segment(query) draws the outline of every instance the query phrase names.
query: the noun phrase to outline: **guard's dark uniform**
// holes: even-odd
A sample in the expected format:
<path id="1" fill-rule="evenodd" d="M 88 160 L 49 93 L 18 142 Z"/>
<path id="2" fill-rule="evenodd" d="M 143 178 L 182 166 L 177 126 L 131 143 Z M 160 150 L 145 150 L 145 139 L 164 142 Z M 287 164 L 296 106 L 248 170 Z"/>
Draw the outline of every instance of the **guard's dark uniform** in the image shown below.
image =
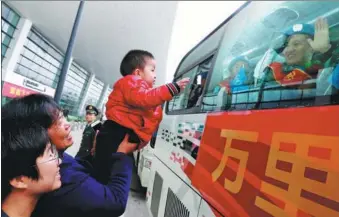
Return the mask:
<path id="1" fill-rule="evenodd" d="M 87 124 L 83 132 L 82 140 L 81 143 L 80 148 L 76 156 L 77 157 L 81 158 L 90 162 L 91 163 L 92 163 L 92 159 L 91 150 L 93 147 L 93 145 L 96 133 L 101 127 L 102 123 L 98 120 L 90 124 Z M 90 105 L 86 107 L 86 112 L 90 112 L 96 115 L 98 115 L 98 110 L 93 106 Z"/>

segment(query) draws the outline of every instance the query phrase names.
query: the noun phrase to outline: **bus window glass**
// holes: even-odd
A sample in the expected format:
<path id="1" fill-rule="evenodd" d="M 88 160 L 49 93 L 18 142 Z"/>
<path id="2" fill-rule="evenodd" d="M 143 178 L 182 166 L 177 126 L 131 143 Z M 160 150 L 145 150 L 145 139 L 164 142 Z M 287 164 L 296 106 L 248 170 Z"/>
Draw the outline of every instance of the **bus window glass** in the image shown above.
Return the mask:
<path id="1" fill-rule="evenodd" d="M 202 93 L 206 83 L 208 73 L 211 67 L 213 56 L 212 56 L 202 63 L 201 63 L 197 69 L 196 75 L 194 77 L 192 83 L 189 90 L 188 91 L 188 97 L 187 101 L 186 108 L 198 107 L 199 106 L 202 99 Z"/>
<path id="2" fill-rule="evenodd" d="M 177 78 L 174 82 L 175 82 L 184 78 L 188 77 L 190 78 L 190 82 L 189 83 L 183 91 L 179 94 L 175 96 L 174 96 L 172 100 L 168 102 L 168 111 L 172 111 L 181 110 L 186 108 L 189 92 L 189 91 L 192 87 L 193 82 L 192 82 L 194 77 L 195 77 L 197 71 L 197 67 L 194 67 L 194 68 L 185 73 Z"/>
<path id="3" fill-rule="evenodd" d="M 220 42 L 222 36 L 224 32 L 224 26 L 223 26 L 218 29 L 212 34 L 204 41 L 195 48 L 185 57 L 184 58 L 182 62 L 178 67 L 176 74 L 176 77 L 187 71 L 187 69 L 191 68 L 192 66 L 198 64 L 196 63 L 204 59 L 216 50 Z"/>
<path id="4" fill-rule="evenodd" d="M 202 99 L 202 94 L 207 80 L 207 76 L 212 64 L 213 55 L 206 60 L 201 63 L 197 66 L 175 79 L 177 81 L 183 78 L 187 77 L 191 78 L 189 83 L 182 93 L 178 95 L 173 97 L 173 99 L 169 102 L 168 107 L 168 111 L 171 111 L 187 109 L 199 107 Z"/>
<path id="5" fill-rule="evenodd" d="M 238 110 L 303 106 L 338 104 L 339 74 L 339 2 L 318 2 L 253 2 L 238 15 L 227 23 L 225 27 L 225 34 L 220 47 L 209 85 L 202 101 L 202 111 L 228 110 Z M 256 13 L 244 13 L 247 9 L 251 11 L 261 11 L 260 16 Z"/>

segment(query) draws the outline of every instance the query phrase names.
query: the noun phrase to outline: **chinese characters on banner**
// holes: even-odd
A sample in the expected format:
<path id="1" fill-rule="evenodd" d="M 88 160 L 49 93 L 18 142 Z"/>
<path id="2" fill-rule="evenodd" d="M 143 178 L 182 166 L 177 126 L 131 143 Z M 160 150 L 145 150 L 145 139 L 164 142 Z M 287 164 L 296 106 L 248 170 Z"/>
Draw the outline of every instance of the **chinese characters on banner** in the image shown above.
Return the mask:
<path id="1" fill-rule="evenodd" d="M 8 97 L 11 98 L 21 97 L 35 93 L 38 93 L 35 91 L 33 91 L 23 87 L 17 86 L 19 85 L 12 84 L 8 82 L 4 82 L 2 92 L 2 96 Z"/>
<path id="2" fill-rule="evenodd" d="M 272 112 L 268 118 L 267 112 L 258 111 L 253 113 L 251 118 L 237 115 L 212 116 L 208 117 L 205 130 L 203 135 L 197 160 L 190 174 L 192 185 L 198 189 L 204 199 L 222 214 L 229 217 L 315 217 L 339 217 L 339 128 L 339 107 L 329 107 L 318 111 L 313 108 L 286 111 L 281 110 Z M 317 125 L 313 123 L 327 123 L 322 125 Z M 239 130 L 234 130 L 235 124 Z"/>

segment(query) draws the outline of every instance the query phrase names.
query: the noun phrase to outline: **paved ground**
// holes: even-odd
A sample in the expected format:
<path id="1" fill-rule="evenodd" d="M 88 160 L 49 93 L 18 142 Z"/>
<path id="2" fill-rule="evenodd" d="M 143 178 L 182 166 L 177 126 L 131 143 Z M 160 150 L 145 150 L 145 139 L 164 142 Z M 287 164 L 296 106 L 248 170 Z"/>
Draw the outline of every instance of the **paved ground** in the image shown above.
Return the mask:
<path id="1" fill-rule="evenodd" d="M 136 169 L 135 168 L 133 175 L 132 183 L 131 188 L 132 189 L 130 192 L 126 211 L 122 217 L 150 217 L 147 210 L 146 204 L 145 195 L 140 189 L 140 183 L 138 179 L 138 177 L 136 173 Z M 78 130 L 74 129 L 72 135 L 73 135 L 74 143 L 70 148 L 68 148 L 66 152 L 73 156 L 75 156 L 75 155 L 79 149 L 80 144 L 82 136 L 82 129 Z"/>

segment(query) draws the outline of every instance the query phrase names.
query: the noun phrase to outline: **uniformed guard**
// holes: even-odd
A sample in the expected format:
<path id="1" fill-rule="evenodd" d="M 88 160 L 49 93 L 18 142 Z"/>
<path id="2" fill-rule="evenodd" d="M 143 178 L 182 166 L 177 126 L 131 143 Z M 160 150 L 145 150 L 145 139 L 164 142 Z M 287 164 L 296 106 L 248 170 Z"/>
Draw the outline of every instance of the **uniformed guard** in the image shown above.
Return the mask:
<path id="1" fill-rule="evenodd" d="M 96 120 L 98 114 L 99 114 L 98 110 L 95 106 L 91 105 L 87 105 L 89 106 L 86 106 L 86 118 L 87 124 L 83 132 L 83 135 L 81 143 L 80 148 L 76 156 L 77 157 L 81 158 L 88 161 L 92 164 L 92 159 L 94 154 L 95 142 L 95 138 L 101 126 L 101 122 L 98 120 Z"/>

